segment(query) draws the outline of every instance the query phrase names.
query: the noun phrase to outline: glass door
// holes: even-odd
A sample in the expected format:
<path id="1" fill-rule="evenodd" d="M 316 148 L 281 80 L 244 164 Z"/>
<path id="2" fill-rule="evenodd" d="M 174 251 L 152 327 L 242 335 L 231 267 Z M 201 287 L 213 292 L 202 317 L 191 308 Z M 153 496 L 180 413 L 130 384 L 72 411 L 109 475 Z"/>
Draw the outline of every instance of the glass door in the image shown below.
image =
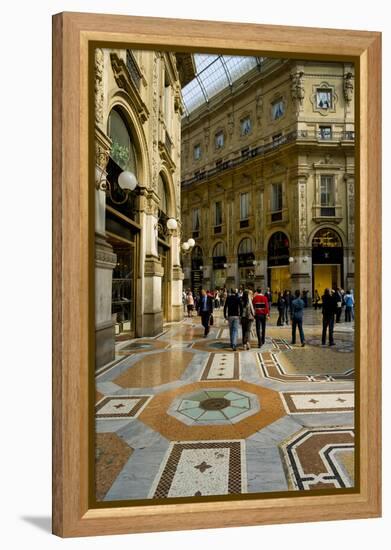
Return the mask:
<path id="1" fill-rule="evenodd" d="M 110 236 L 108 239 L 113 248 L 113 252 L 117 255 L 117 263 L 113 271 L 112 288 L 112 317 L 115 324 L 115 332 L 116 336 L 123 335 L 128 335 L 131 339 L 134 335 L 134 302 L 135 294 L 134 290 L 135 282 L 135 248 L 134 243 L 130 242 Z"/>

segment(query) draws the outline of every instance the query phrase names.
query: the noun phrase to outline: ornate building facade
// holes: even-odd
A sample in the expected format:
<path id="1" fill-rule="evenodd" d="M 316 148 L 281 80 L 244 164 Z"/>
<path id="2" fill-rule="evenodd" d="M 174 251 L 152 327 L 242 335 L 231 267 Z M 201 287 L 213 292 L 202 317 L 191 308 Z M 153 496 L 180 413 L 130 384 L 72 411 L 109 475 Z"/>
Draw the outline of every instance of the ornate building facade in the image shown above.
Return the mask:
<path id="1" fill-rule="evenodd" d="M 182 160 L 181 167 L 183 232 L 192 236 L 197 243 L 191 254 L 183 257 L 184 285 L 197 290 L 201 285 L 207 288 L 247 286 L 269 288 L 275 293 L 286 288 L 323 293 L 325 287 L 354 288 L 354 210 L 355 196 L 354 67 L 350 64 L 255 58 L 257 62 L 251 69 L 217 93 L 208 97 L 208 82 L 202 82 L 202 72 L 199 76 L 205 100 L 188 110 L 182 121 Z M 221 63 L 226 66 L 228 61 L 221 58 Z"/>
<path id="2" fill-rule="evenodd" d="M 114 360 L 115 339 L 157 335 L 163 328 L 163 321 L 179 320 L 182 315 L 181 297 L 183 273 L 180 265 L 179 242 L 181 212 L 180 207 L 180 140 L 183 109 L 180 88 L 195 75 L 191 55 L 141 51 L 97 49 L 95 53 L 95 135 L 96 157 L 95 224 L 95 310 L 96 332 L 96 368 Z M 130 172 L 136 177 L 136 188 L 131 191 L 123 191 L 119 177 L 123 171 Z M 166 225 L 169 219 L 176 221 L 171 229 Z"/>

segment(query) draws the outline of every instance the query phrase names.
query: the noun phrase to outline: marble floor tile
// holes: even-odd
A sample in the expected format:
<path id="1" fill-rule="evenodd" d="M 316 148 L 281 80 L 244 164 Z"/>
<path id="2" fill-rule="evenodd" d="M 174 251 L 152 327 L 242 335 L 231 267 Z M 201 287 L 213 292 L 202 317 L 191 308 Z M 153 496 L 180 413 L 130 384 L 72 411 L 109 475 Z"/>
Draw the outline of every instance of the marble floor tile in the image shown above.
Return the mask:
<path id="1" fill-rule="evenodd" d="M 254 330 L 251 336 L 252 349 L 232 351 L 229 345 L 229 331 L 220 311 L 215 312 L 215 321 L 208 338 L 204 338 L 199 316 L 166 325 L 162 334 L 149 338 L 117 341 L 116 361 L 100 369 L 96 376 L 96 440 L 98 457 L 96 493 L 100 500 L 112 501 L 203 496 L 307 490 L 327 486 L 341 487 L 354 485 L 355 462 L 354 457 L 354 332 L 351 326 L 336 326 L 335 337 L 338 344 L 333 348 L 320 346 L 320 315 L 307 311 L 306 348 L 290 345 L 290 326 L 276 327 L 275 311 L 268 325 L 265 345 L 258 349 Z M 310 481 L 294 474 L 298 468 L 308 473 Z"/>

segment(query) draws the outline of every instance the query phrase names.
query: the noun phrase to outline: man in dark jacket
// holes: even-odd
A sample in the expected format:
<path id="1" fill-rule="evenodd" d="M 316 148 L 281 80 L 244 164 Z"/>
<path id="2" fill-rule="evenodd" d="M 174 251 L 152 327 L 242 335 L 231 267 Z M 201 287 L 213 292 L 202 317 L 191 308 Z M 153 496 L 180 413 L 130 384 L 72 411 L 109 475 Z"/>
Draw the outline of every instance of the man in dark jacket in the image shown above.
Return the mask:
<path id="1" fill-rule="evenodd" d="M 209 324 L 210 326 L 210 318 L 213 312 L 213 301 L 212 297 L 208 295 L 205 289 L 201 289 L 201 294 L 198 305 L 198 312 L 201 317 L 201 322 L 204 328 L 204 337 L 207 337 L 210 329 Z"/>
<path id="2" fill-rule="evenodd" d="M 334 325 L 334 321 L 335 315 L 337 311 L 337 299 L 335 295 L 331 293 L 330 289 L 326 288 L 323 296 L 322 297 L 322 310 L 323 320 L 322 341 L 322 345 L 326 345 L 327 327 L 329 331 L 329 345 L 331 346 L 335 345 L 333 335 Z"/>
<path id="3" fill-rule="evenodd" d="M 300 291 L 296 289 L 295 294 L 295 299 L 292 300 L 291 307 L 292 331 L 292 344 L 295 344 L 296 340 L 296 329 L 298 326 L 301 342 L 301 346 L 304 347 L 305 345 L 305 340 L 303 328 L 303 314 L 305 306 L 304 301 L 300 297 Z"/>
<path id="4" fill-rule="evenodd" d="M 231 292 L 226 301 L 224 307 L 224 318 L 228 320 L 230 332 L 230 343 L 233 351 L 236 351 L 237 343 L 237 339 L 239 326 L 239 322 L 243 312 L 243 307 L 242 302 L 237 294 L 231 288 Z"/>

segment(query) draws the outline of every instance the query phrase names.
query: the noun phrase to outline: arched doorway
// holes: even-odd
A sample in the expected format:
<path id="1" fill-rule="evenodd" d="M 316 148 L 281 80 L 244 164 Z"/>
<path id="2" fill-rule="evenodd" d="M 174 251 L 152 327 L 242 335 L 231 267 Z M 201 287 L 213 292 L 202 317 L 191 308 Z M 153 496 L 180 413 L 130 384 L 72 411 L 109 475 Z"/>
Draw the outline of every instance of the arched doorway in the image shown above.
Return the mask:
<path id="1" fill-rule="evenodd" d="M 117 257 L 117 262 L 112 275 L 112 294 L 111 298 L 112 320 L 115 326 L 115 333 L 117 337 L 133 337 L 135 333 L 136 293 L 136 270 L 138 249 L 139 227 L 135 223 L 135 192 L 130 193 L 127 200 L 123 202 L 125 196 L 118 183 L 118 175 L 125 170 L 132 172 L 138 177 L 138 162 L 136 146 L 132 131 L 125 114 L 119 107 L 114 107 L 111 111 L 108 118 L 108 133 L 112 142 L 109 159 L 107 166 L 107 177 L 111 190 L 111 196 L 106 196 L 105 224 L 106 238 Z"/>
<path id="2" fill-rule="evenodd" d="M 323 295 L 325 288 L 334 288 L 342 286 L 343 274 L 343 248 L 341 240 L 338 234 L 333 230 L 329 228 L 322 228 L 313 236 L 312 244 L 313 295 L 316 289 L 321 297 Z"/>
<path id="3" fill-rule="evenodd" d="M 255 256 L 253 252 L 253 244 L 250 238 L 246 237 L 240 241 L 238 248 L 238 257 L 239 279 L 239 284 L 243 289 L 248 288 L 254 289 L 255 283 L 255 267 L 254 263 L 255 259 Z"/>
<path id="4" fill-rule="evenodd" d="M 268 244 L 268 286 L 270 287 L 273 297 L 273 302 L 275 302 L 279 292 L 287 289 L 291 290 L 291 279 L 289 267 L 289 259 L 290 255 L 289 248 L 289 240 L 286 234 L 280 231 L 278 231 L 271 235 Z"/>
<path id="5" fill-rule="evenodd" d="M 222 242 L 218 242 L 214 247 L 212 252 L 213 272 L 213 288 L 218 289 L 222 288 L 226 286 L 226 271 L 227 263 L 225 244 Z"/>
<path id="6" fill-rule="evenodd" d="M 200 246 L 195 246 L 192 252 L 191 261 L 191 287 L 194 295 L 198 295 L 201 290 L 203 281 L 203 273 L 201 267 L 203 267 L 203 254 L 202 250 Z"/>

